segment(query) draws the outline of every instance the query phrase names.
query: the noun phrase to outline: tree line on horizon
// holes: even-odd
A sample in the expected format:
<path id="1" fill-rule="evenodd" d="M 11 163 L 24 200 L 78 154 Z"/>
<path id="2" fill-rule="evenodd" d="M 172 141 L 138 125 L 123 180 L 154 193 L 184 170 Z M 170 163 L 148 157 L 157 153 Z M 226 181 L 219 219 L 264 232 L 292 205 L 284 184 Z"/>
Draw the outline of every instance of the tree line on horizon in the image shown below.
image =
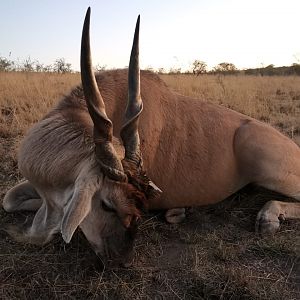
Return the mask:
<path id="1" fill-rule="evenodd" d="M 171 67 L 169 70 L 162 68 L 155 69 L 151 67 L 145 69 L 161 74 L 193 74 L 196 76 L 206 74 L 237 75 L 245 75 L 268 76 L 279 76 L 300 75 L 300 63 L 295 63 L 290 66 L 286 66 L 276 67 L 272 64 L 264 67 L 244 69 L 242 70 L 237 68 L 233 63 L 225 62 L 220 63 L 209 71 L 207 65 L 204 61 L 198 60 L 194 60 L 189 69 L 184 71 L 180 68 Z M 53 64 L 44 65 L 37 60 L 33 60 L 29 57 L 23 61 L 14 61 L 4 57 L 0 57 L 0 72 L 41 72 L 58 73 L 62 74 L 67 73 L 78 73 L 72 69 L 72 65 L 63 58 L 56 59 Z M 110 69 L 105 65 L 96 64 L 95 71 L 102 71 Z"/>
<path id="2" fill-rule="evenodd" d="M 273 63 L 265 67 L 253 68 L 244 69 L 242 70 L 237 68 L 233 63 L 225 62 L 220 63 L 211 70 L 207 70 L 207 64 L 203 61 L 198 60 L 194 60 L 189 71 L 181 72 L 181 69 L 170 69 L 169 73 L 174 74 L 182 73 L 189 74 L 191 73 L 197 76 L 204 74 L 212 74 L 235 75 L 242 75 L 271 76 L 275 76 L 275 75 L 279 76 L 300 75 L 300 63 L 294 63 L 290 66 L 275 67 Z"/>
<path id="3" fill-rule="evenodd" d="M 66 62 L 67 61 L 63 58 L 59 58 L 55 60 L 53 64 L 50 64 L 46 65 L 41 63 L 37 60 L 33 60 L 29 57 L 26 59 L 22 61 L 18 61 L 16 62 L 12 60 L 5 57 L 0 57 L 0 72 L 43 72 L 66 73 L 70 73 L 74 72 L 70 63 Z"/>

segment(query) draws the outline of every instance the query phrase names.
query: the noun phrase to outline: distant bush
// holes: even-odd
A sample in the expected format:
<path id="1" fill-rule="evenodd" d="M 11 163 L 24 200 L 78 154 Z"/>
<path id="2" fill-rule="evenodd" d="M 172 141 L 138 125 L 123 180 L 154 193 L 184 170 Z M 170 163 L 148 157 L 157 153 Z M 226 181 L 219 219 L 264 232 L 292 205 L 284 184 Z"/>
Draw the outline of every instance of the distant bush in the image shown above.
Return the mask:
<path id="1" fill-rule="evenodd" d="M 56 59 L 53 66 L 53 71 L 59 73 L 71 73 L 72 71 L 71 64 L 66 62 L 64 58 L 58 58 L 60 59 Z"/>
<path id="2" fill-rule="evenodd" d="M 217 74 L 225 74 L 223 75 L 232 74 L 237 74 L 239 71 L 233 63 L 223 62 L 221 63 L 220 63 L 216 66 L 213 68 L 212 73 Z"/>
<path id="3" fill-rule="evenodd" d="M 195 60 L 192 64 L 192 71 L 194 75 L 199 76 L 201 74 L 203 74 L 207 73 L 207 64 L 204 62 L 199 60 Z"/>
<path id="4" fill-rule="evenodd" d="M 15 68 L 15 63 L 12 61 L 4 57 L 0 57 L 0 71 L 3 72 L 13 71 Z"/>

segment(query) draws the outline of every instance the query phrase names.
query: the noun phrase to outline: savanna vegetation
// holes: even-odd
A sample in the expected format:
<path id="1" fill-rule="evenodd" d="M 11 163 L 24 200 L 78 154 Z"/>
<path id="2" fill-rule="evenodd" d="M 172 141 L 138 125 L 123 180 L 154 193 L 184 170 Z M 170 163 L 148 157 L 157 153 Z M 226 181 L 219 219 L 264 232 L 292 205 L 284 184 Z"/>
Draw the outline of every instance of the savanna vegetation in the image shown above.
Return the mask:
<path id="1" fill-rule="evenodd" d="M 217 205 L 190 209 L 187 218 L 182 224 L 170 225 L 164 222 L 162 212 L 150 212 L 145 215 L 136 242 L 135 250 L 136 254 L 133 266 L 128 269 L 117 268 L 103 269 L 80 231 L 75 234 L 70 244 L 65 244 L 59 235 L 50 243 L 42 247 L 20 244 L 12 240 L 6 233 L 4 229 L 7 224 L 24 224 L 30 221 L 33 215 L 25 212 L 8 214 L 0 208 L 0 299 L 279 299 L 300 299 L 300 221 L 284 221 L 277 235 L 261 237 L 253 231 L 256 214 L 265 202 L 272 199 L 286 199 L 282 196 L 253 186 L 249 186 Z M 300 131 L 300 77 L 294 76 L 283 77 L 230 75 L 225 77 L 221 74 L 196 76 L 178 74 L 180 75 L 160 75 L 163 80 L 173 89 L 180 93 L 225 106 L 272 124 L 297 142 Z M 29 127 L 36 122 L 65 94 L 80 81 L 80 75 L 67 72 L 54 73 L 42 72 L 1 72 L 0 77 L 0 200 L 6 191 L 23 178 L 17 168 L 17 145 Z"/>

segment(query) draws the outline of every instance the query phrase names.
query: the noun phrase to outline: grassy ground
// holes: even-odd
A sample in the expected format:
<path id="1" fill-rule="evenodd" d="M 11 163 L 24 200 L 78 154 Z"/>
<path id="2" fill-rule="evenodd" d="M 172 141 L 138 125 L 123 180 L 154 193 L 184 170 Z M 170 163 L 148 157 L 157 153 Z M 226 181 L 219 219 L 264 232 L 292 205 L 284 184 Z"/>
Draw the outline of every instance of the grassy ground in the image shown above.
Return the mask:
<path id="1" fill-rule="evenodd" d="M 152 212 L 145 217 L 138 236 L 135 248 L 136 254 L 133 266 L 128 269 L 102 269 L 82 234 L 78 231 L 68 245 L 63 242 L 60 236 L 44 247 L 18 244 L 10 239 L 4 231 L 0 230 L 0 299 L 300 299 L 300 221 L 285 221 L 277 235 L 263 238 L 254 233 L 254 224 L 256 214 L 265 202 L 271 199 L 284 199 L 284 197 L 249 185 L 243 190 L 217 205 L 190 210 L 187 219 L 180 225 L 170 225 L 165 223 L 160 212 Z M 228 77 L 206 76 L 201 77 L 179 76 L 163 76 L 164 80 L 173 88 L 182 93 L 222 104 L 268 122 L 277 127 L 288 135 L 296 139 L 300 129 L 300 78 L 292 77 Z M 0 200 L 6 191 L 22 178 L 17 169 L 16 150 L 19 141 L 28 127 L 37 120 L 65 93 L 80 80 L 78 75 L 24 74 L 0 74 Z M 0 229 L 11 223 L 21 224 L 28 221 L 33 216 L 27 213 L 9 214 L 0 209 Z"/>

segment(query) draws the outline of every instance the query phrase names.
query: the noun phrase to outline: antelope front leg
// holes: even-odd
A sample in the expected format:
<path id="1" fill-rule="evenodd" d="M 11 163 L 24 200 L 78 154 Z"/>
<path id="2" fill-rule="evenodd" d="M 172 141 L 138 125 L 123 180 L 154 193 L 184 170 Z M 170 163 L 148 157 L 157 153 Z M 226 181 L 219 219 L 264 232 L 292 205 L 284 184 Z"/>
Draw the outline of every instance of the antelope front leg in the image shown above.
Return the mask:
<path id="1" fill-rule="evenodd" d="M 287 219 L 300 219 L 300 203 L 287 203 L 279 201 L 268 201 L 264 206 L 259 212 L 257 216 L 256 223 L 255 227 L 257 232 L 264 234 L 273 233 L 279 229 L 280 225 L 280 221 Z"/>

